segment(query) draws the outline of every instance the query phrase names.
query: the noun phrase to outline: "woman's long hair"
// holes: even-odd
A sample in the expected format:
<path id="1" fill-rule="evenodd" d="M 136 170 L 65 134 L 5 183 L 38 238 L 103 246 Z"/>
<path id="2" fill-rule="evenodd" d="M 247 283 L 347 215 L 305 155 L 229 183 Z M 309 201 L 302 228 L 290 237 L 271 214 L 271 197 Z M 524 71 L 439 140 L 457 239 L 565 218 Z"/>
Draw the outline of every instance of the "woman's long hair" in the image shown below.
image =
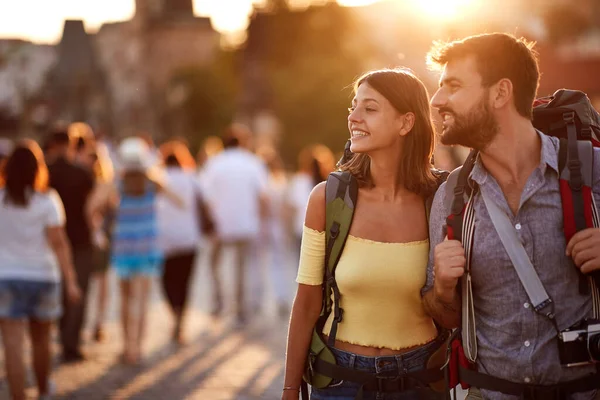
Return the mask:
<path id="1" fill-rule="evenodd" d="M 435 180 L 432 170 L 432 158 L 434 147 L 435 134 L 431 119 L 428 93 L 423 83 L 410 71 L 406 69 L 385 69 L 366 73 L 357 80 L 354 85 L 355 93 L 362 84 L 366 83 L 386 98 L 399 113 L 403 114 L 411 112 L 416 116 L 413 128 L 405 137 L 399 168 L 399 180 L 407 190 L 425 196 L 429 195 L 435 188 Z M 349 171 L 356 177 L 360 185 L 366 187 L 372 187 L 373 183 L 370 171 L 370 157 L 366 154 L 354 154 L 349 161 L 340 166 L 340 169 Z"/>
<path id="2" fill-rule="evenodd" d="M 5 187 L 5 195 L 4 199 L 5 203 L 10 203 L 20 206 L 28 206 L 30 196 L 33 191 L 46 191 L 48 186 L 48 172 L 41 149 L 37 143 L 31 140 L 24 140 L 17 144 L 8 158 L 4 163 L 0 175 L 0 185 Z"/>
<path id="3" fill-rule="evenodd" d="M 114 168 L 113 163 L 110 157 L 108 149 L 103 143 L 96 143 L 95 148 L 93 155 L 95 159 L 93 166 L 93 171 L 96 178 L 97 182 L 106 183 L 112 183 L 114 180 Z"/>
<path id="4" fill-rule="evenodd" d="M 316 185 L 326 180 L 328 175 L 335 169 L 335 159 L 333 154 L 327 146 L 320 144 L 314 144 L 305 147 L 301 150 L 298 156 L 298 168 L 299 172 L 303 172 L 311 176 L 313 180 L 313 184 Z"/>

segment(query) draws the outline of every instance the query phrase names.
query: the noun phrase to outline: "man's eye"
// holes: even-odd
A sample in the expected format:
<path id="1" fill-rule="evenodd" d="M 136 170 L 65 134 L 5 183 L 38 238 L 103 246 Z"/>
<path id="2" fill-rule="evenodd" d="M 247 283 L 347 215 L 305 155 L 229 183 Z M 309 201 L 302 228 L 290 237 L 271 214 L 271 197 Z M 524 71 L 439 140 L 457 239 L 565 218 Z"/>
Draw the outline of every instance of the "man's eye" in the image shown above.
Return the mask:
<path id="1" fill-rule="evenodd" d="M 375 109 L 371 108 L 366 108 L 365 110 L 368 112 L 372 112 L 377 111 Z"/>

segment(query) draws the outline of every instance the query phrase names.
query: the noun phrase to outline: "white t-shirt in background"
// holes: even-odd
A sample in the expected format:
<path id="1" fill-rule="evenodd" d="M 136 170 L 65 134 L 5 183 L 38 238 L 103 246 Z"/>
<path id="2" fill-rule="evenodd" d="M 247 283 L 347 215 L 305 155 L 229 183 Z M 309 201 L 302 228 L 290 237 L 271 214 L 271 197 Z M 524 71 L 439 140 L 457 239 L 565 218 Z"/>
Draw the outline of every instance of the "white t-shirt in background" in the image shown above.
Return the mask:
<path id="1" fill-rule="evenodd" d="M 46 228 L 65 226 L 65 214 L 62 202 L 56 191 L 50 190 L 46 193 L 33 192 L 29 200 L 29 204 L 24 207 L 15 205 L 5 201 L 6 189 L 0 189 L 0 280 L 20 280 L 54 282 L 61 282 L 61 276 L 56 257 L 47 240 Z"/>
<path id="2" fill-rule="evenodd" d="M 166 256 L 174 255 L 186 252 L 195 251 L 201 240 L 199 229 L 199 218 L 197 214 L 197 200 L 201 195 L 199 180 L 195 174 L 181 169 L 169 167 L 166 171 L 166 187 L 183 201 L 184 206 L 180 207 L 165 195 L 159 193 L 157 207 L 158 213 L 159 243 Z"/>
<path id="3" fill-rule="evenodd" d="M 220 239 L 225 241 L 255 239 L 260 231 L 260 197 L 265 195 L 268 177 L 266 167 L 260 159 L 249 151 L 239 148 L 227 149 L 210 159 L 201 173 L 201 178 L 203 193 L 209 205 L 215 224 L 217 235 Z"/>
<path id="4" fill-rule="evenodd" d="M 314 187 L 314 183 L 313 179 L 309 174 L 303 173 L 297 173 L 292 178 L 289 185 L 288 200 L 289 204 L 294 208 L 294 219 L 293 226 L 294 234 L 298 237 L 302 236 L 303 229 L 306 211 L 310 194 Z"/>

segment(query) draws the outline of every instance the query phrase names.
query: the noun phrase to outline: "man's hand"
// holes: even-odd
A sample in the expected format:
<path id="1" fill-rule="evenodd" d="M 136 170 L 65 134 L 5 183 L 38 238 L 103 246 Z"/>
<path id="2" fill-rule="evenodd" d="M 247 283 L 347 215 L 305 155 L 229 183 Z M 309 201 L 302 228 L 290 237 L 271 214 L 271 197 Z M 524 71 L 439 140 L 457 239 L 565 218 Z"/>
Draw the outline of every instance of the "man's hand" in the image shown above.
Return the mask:
<path id="1" fill-rule="evenodd" d="M 463 276 L 465 269 L 466 261 L 464 248 L 460 242 L 456 240 L 448 240 L 446 236 L 445 240 L 437 245 L 434 250 L 434 277 L 435 275 L 434 288 L 436 297 L 443 301 L 450 302 L 454 299 L 456 287 L 459 279 Z"/>
<path id="2" fill-rule="evenodd" d="M 576 233 L 571 239 L 567 245 L 566 251 L 566 255 L 572 257 L 575 264 L 580 270 L 582 273 L 586 274 L 600 269 L 600 228 L 589 228 Z"/>

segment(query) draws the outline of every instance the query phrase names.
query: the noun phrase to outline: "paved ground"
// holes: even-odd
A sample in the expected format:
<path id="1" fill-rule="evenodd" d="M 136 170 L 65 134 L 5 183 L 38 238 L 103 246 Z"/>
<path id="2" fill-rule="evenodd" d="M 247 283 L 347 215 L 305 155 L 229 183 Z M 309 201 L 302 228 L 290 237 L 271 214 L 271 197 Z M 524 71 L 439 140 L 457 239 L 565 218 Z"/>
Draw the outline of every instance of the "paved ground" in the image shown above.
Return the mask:
<path id="1" fill-rule="evenodd" d="M 110 321 L 107 325 L 109 340 L 100 344 L 92 343 L 89 339 L 90 329 L 86 330 L 86 342 L 84 350 L 89 358 L 86 362 L 65 366 L 57 364 L 53 376 L 57 389 L 56 398 L 77 400 L 114 399 L 222 400 L 279 399 L 283 376 L 283 367 L 285 347 L 286 322 L 275 315 L 275 307 L 271 300 L 272 296 L 267 288 L 259 292 L 264 294 L 262 312 L 243 329 L 235 329 L 228 316 L 231 306 L 226 302 L 225 317 L 215 320 L 208 316 L 210 292 L 205 256 L 200 258 L 194 279 L 192 305 L 187 328 L 188 344 L 181 348 L 170 343 L 172 324 L 166 305 L 163 301 L 158 284 L 154 284 L 149 320 L 148 339 L 144 350 L 145 359 L 141 366 L 133 367 L 119 364 L 118 358 L 121 351 L 120 329 L 117 321 L 118 297 L 115 277 L 110 278 L 114 295 L 111 301 Z M 229 266 L 231 254 L 224 254 L 223 267 L 227 282 L 232 282 L 233 272 Z M 0 400 L 8 399 L 7 387 L 2 368 L 0 386 Z M 32 385 L 28 391 L 29 398 L 35 399 L 37 391 Z M 292 268 L 290 263 L 290 300 L 293 295 Z"/>

